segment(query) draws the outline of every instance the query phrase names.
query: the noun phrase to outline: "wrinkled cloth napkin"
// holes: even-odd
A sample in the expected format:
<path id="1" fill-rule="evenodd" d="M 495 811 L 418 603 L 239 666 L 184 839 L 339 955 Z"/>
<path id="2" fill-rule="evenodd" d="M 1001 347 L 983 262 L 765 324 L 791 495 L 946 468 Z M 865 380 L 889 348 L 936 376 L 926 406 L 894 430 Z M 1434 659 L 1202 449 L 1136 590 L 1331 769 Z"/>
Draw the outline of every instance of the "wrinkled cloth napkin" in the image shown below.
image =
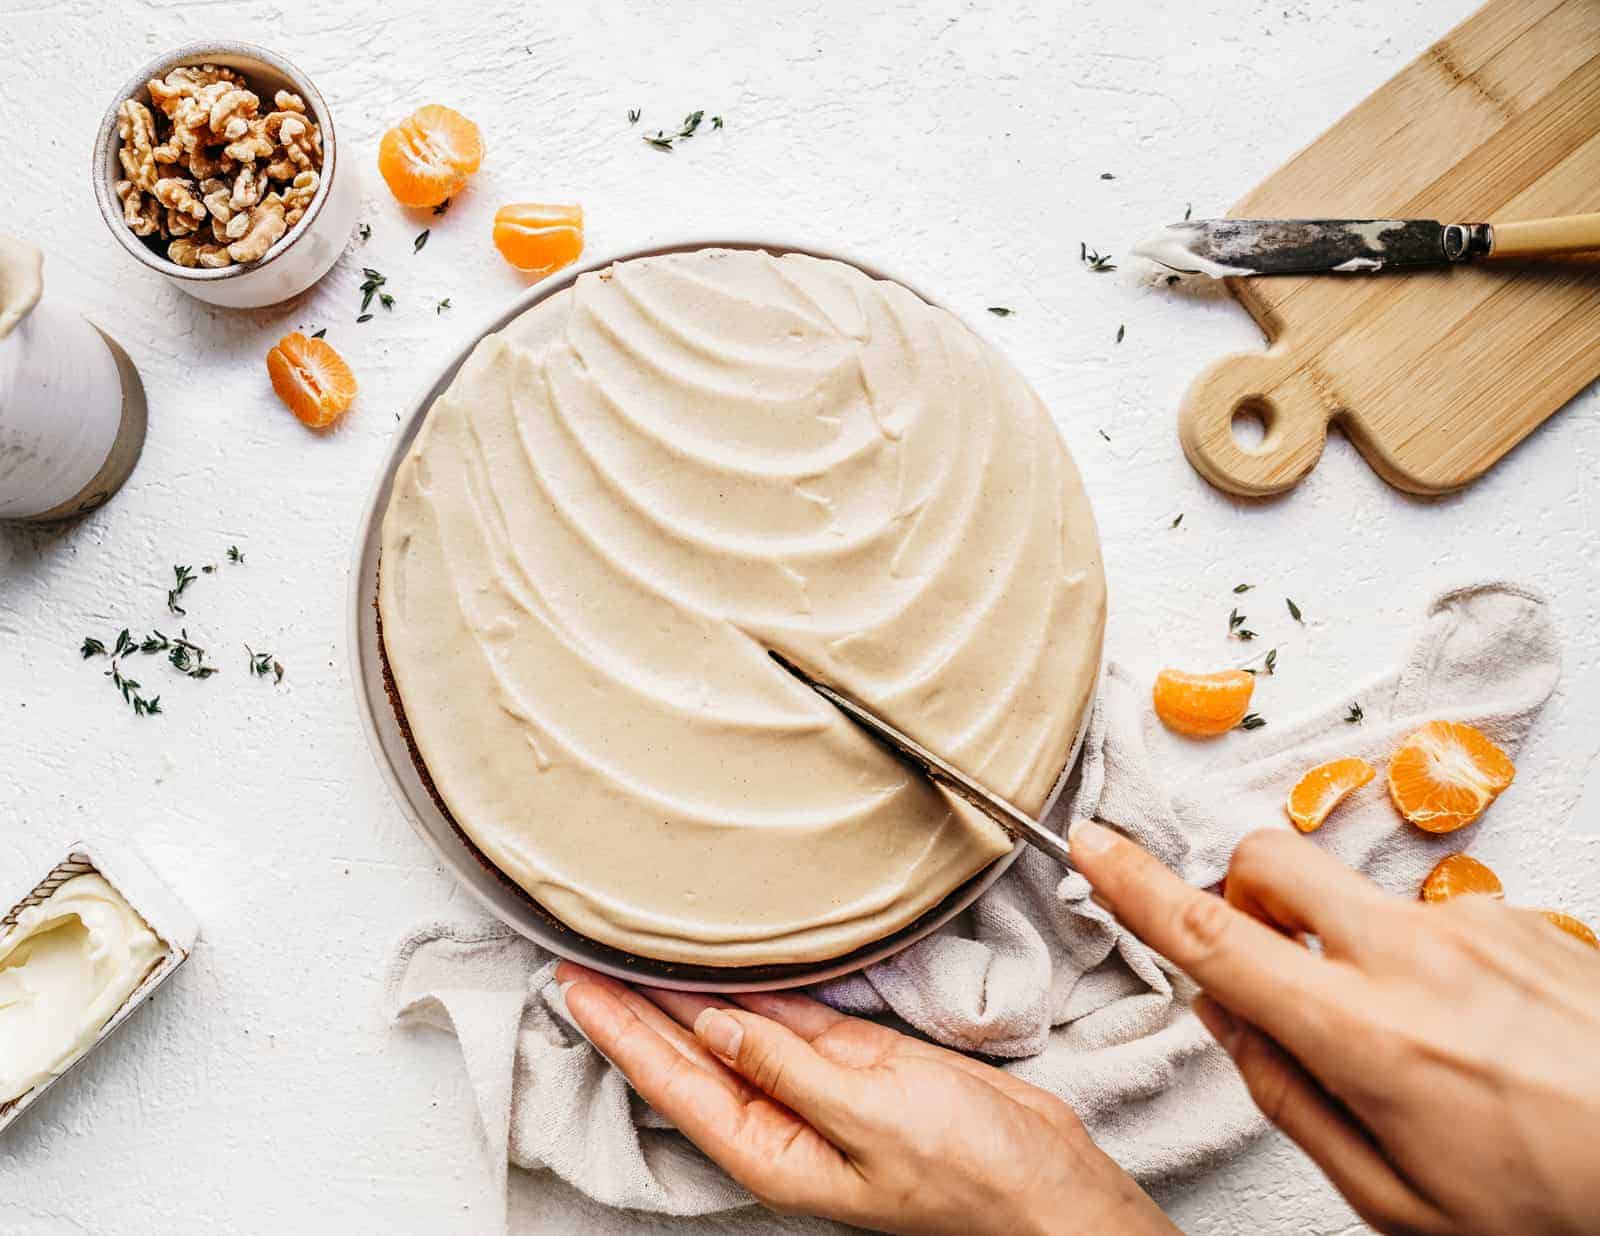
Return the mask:
<path id="1" fill-rule="evenodd" d="M 1011 1073 L 1069 1100 L 1101 1147 L 1144 1183 L 1197 1171 L 1235 1152 L 1263 1129 L 1262 1121 L 1226 1057 L 1188 1009 L 1194 986 L 1089 900 L 1087 881 L 1030 848 L 961 920 L 863 972 L 823 985 L 812 993 L 842 1011 L 881 1018 L 947 1046 L 988 1056 Z M 1393 747 L 1421 723 L 1436 718 L 1469 721 L 1513 752 L 1557 683 L 1560 658 L 1556 634 L 1541 596 L 1507 583 L 1482 583 L 1435 598 L 1403 664 L 1356 692 L 1366 716 L 1360 725 L 1345 723 L 1348 697 L 1299 721 L 1220 746 L 1204 774 L 1175 784 L 1155 768 L 1146 746 L 1148 689 L 1112 663 L 1091 717 L 1079 771 L 1050 820 L 1057 827 L 1090 817 L 1114 825 L 1198 887 L 1219 882 L 1238 838 L 1257 827 L 1283 826 L 1286 791 L 1309 765 L 1359 753 L 1381 770 Z M 569 1022 L 553 978 L 554 958 L 496 922 L 427 922 L 406 935 L 392 961 L 387 985 L 396 1021 L 438 1027 L 458 1037 L 499 1183 L 508 1165 L 550 1171 L 604 1205 L 667 1215 L 709 1215 L 749 1205 L 753 1199 L 635 1097 L 624 1080 Z M 1462 842 L 1399 825 L 1381 777 L 1349 800 L 1315 840 L 1392 891 L 1412 896 L 1427 870 Z"/>

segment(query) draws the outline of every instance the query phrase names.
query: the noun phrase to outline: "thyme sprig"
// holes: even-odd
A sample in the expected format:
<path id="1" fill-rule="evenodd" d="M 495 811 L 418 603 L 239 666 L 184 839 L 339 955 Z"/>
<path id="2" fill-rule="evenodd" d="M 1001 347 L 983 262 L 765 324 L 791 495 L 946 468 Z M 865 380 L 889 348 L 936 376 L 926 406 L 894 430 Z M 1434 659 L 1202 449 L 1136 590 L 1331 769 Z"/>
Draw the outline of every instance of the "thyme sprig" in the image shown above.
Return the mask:
<path id="1" fill-rule="evenodd" d="M 1250 713 L 1241 719 L 1236 728 L 1247 731 L 1252 731 L 1263 727 L 1267 724 L 1266 720 L 1256 713 Z"/>
<path id="2" fill-rule="evenodd" d="M 704 109 L 697 109 L 686 116 L 676 132 L 669 133 L 664 129 L 658 129 L 652 134 L 641 135 L 641 140 L 656 149 L 667 151 L 674 149 L 676 143 L 691 138 L 696 134 L 705 118 Z M 719 114 L 711 118 L 711 129 L 719 130 L 724 127 L 723 120 Z M 635 124 L 642 113 L 637 109 L 630 109 L 628 113 L 629 125 Z"/>
<path id="3" fill-rule="evenodd" d="M 374 296 L 379 295 L 386 308 L 392 308 L 393 298 L 386 293 L 380 294 L 380 289 L 388 282 L 384 275 L 370 267 L 363 267 L 364 280 L 358 288 L 363 294 L 360 309 L 361 314 L 367 314 Z M 366 320 L 358 317 L 358 321 Z"/>
<path id="4" fill-rule="evenodd" d="M 175 586 L 167 592 L 167 605 L 169 610 L 175 614 L 184 615 L 187 611 L 177 602 L 184 592 L 196 577 L 191 566 L 185 565 L 174 565 Z"/>
<path id="5" fill-rule="evenodd" d="M 272 674 L 276 683 L 280 683 L 285 675 L 284 667 L 276 660 L 271 652 L 256 653 L 249 645 L 244 645 L 247 652 L 250 671 L 257 677 L 263 677 Z"/>
<path id="6" fill-rule="evenodd" d="M 146 716 L 162 713 L 159 695 L 147 698 L 140 694 L 142 685 L 137 681 L 123 676 L 117 663 L 113 661 L 111 667 L 106 673 L 126 703 L 131 706 L 136 716 Z"/>
<path id="7" fill-rule="evenodd" d="M 226 556 L 231 563 L 242 565 L 245 563 L 245 556 L 236 545 L 229 545 Z"/>
<path id="8" fill-rule="evenodd" d="M 1361 724 L 1364 720 L 1364 713 L 1359 703 L 1353 701 L 1350 705 L 1344 720 L 1347 724 Z"/>
<path id="9" fill-rule="evenodd" d="M 1112 254 L 1102 254 L 1095 250 L 1088 247 L 1085 242 L 1080 242 L 1080 261 L 1093 273 L 1104 273 L 1117 270 L 1117 266 L 1111 261 Z"/>

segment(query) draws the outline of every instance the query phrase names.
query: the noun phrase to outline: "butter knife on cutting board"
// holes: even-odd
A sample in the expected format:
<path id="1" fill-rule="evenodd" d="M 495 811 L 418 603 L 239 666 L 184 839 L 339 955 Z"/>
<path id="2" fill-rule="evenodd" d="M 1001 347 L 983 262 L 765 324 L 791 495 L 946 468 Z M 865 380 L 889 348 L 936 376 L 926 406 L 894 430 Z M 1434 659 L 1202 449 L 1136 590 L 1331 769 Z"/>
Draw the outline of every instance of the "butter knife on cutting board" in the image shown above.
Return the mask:
<path id="1" fill-rule="evenodd" d="M 1536 258 L 1600 252 L 1600 213 L 1521 221 L 1448 223 L 1429 220 L 1231 219 L 1188 220 L 1166 226 L 1134 246 L 1131 252 L 1180 272 L 1205 274 L 1213 278 L 1316 273 L 1377 273 L 1381 271 L 1446 266 L 1470 261 Z"/>

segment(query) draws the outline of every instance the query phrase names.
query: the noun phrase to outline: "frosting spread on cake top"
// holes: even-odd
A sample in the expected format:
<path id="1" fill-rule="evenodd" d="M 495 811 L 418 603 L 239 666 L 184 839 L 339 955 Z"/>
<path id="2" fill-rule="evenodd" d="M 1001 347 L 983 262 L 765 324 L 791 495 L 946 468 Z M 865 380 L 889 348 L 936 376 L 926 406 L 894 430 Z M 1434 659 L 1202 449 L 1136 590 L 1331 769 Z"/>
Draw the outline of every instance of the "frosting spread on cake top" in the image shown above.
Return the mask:
<path id="1" fill-rule="evenodd" d="M 1098 674 L 1105 590 L 1094 522 L 1074 466 L 1040 400 L 1009 363 L 950 314 L 841 262 L 752 251 L 705 250 L 636 260 L 584 275 L 479 344 L 431 411 L 398 471 L 383 528 L 379 599 L 386 652 L 415 745 L 452 817 L 491 861 L 570 926 L 607 944 L 660 960 L 720 965 L 813 961 L 841 954 L 904 926 L 1010 848 L 991 822 L 922 781 L 766 656 L 771 647 L 856 697 L 1023 809 L 1039 810 L 1062 771 Z"/>

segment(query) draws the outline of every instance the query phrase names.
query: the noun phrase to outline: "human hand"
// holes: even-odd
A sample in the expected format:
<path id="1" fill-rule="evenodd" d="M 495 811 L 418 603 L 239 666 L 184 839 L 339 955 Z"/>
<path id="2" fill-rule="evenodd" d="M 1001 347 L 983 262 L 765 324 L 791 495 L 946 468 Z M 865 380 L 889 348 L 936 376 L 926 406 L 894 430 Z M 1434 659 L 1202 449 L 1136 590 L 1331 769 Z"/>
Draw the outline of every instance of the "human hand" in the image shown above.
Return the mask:
<path id="1" fill-rule="evenodd" d="M 1594 1168 L 1600 1125 L 1600 955 L 1530 912 L 1478 895 L 1431 906 L 1391 896 L 1302 837 L 1281 830 L 1252 833 L 1234 851 L 1222 898 L 1189 887 L 1137 845 L 1098 825 L 1079 823 L 1070 836 L 1075 864 L 1122 923 L 1206 989 L 1195 1010 L 1233 1058 L 1263 1113 L 1311 1156 L 1364 1220 L 1390 1233 L 1600 1233 L 1600 1172 Z M 1320 939 L 1321 955 L 1301 945 L 1307 934 Z"/>
<path id="2" fill-rule="evenodd" d="M 592 1043 L 627 1076 L 636 1091 L 764 1204 L 782 1212 L 818 1215 L 880 1230 L 910 1233 L 1170 1233 L 1176 1231 L 1127 1174 L 1096 1148 L 1066 1103 L 985 1064 L 793 994 L 750 995 L 727 999 L 627 986 L 565 962 L 557 970 L 568 1011 Z"/>

